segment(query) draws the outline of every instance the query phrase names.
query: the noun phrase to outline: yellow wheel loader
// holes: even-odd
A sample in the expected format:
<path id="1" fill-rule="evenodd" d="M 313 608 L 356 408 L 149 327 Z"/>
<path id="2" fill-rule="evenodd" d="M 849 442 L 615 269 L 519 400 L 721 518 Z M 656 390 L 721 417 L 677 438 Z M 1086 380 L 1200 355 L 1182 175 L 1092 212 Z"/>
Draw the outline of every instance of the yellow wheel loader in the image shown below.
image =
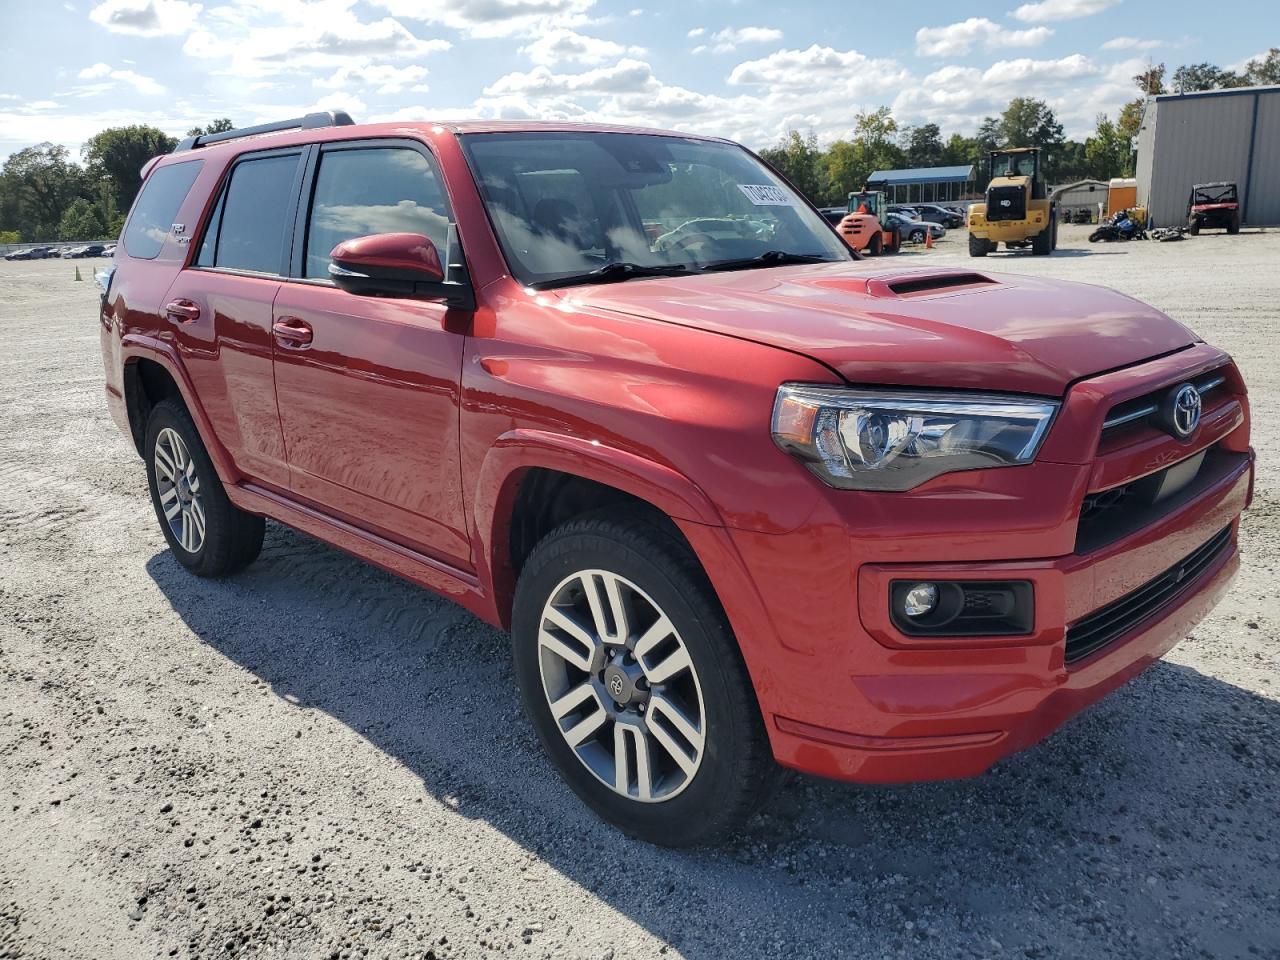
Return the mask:
<path id="1" fill-rule="evenodd" d="M 996 250 L 1001 242 L 1010 250 L 1030 247 L 1034 255 L 1049 255 L 1057 246 L 1057 204 L 1049 198 L 1041 166 L 1040 150 L 1036 148 L 1008 148 L 990 153 L 991 178 L 984 201 L 970 206 L 968 219 L 970 256 L 980 257 Z"/>

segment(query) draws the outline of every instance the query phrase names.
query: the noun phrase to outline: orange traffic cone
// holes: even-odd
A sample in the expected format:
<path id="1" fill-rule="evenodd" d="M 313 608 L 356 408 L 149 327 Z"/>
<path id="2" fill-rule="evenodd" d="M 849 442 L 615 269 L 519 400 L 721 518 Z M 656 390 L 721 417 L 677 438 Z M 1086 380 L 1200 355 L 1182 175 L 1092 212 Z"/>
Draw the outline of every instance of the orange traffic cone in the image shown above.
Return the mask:
<path id="1" fill-rule="evenodd" d="M 925 249 L 932 249 L 934 244 L 933 241 L 933 236 L 930 230 L 926 230 L 925 239 Z"/>

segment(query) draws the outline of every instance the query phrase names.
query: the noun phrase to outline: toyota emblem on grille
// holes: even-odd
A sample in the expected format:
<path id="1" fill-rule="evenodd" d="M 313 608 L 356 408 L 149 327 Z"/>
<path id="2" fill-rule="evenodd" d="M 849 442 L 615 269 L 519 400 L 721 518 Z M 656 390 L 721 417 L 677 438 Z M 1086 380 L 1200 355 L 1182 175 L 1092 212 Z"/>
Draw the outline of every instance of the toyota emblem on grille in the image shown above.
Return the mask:
<path id="1" fill-rule="evenodd" d="M 1195 431 L 1199 424 L 1201 413 L 1202 403 L 1199 391 L 1192 385 L 1188 384 L 1180 387 L 1176 392 L 1174 399 L 1172 420 L 1175 433 L 1181 437 L 1188 437 Z"/>

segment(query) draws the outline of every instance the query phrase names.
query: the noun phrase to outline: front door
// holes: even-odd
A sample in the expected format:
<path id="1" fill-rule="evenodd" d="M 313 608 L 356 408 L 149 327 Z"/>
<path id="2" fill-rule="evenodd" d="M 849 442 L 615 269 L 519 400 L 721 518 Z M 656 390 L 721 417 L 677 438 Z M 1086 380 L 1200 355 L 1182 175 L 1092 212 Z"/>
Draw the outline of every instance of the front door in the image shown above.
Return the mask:
<path id="1" fill-rule="evenodd" d="M 317 159 L 310 204 L 296 242 L 302 243 L 300 279 L 283 284 L 274 301 L 273 323 L 276 393 L 294 493 L 344 520 L 458 566 L 470 567 L 470 551 L 463 510 L 459 455 L 459 386 L 465 337 L 448 329 L 446 305 L 409 299 L 364 297 L 342 291 L 328 281 L 329 251 L 341 240 L 379 233 L 410 232 L 428 236 L 445 256 L 451 220 L 438 168 L 426 149 L 412 144 L 365 141 L 321 145 Z"/>

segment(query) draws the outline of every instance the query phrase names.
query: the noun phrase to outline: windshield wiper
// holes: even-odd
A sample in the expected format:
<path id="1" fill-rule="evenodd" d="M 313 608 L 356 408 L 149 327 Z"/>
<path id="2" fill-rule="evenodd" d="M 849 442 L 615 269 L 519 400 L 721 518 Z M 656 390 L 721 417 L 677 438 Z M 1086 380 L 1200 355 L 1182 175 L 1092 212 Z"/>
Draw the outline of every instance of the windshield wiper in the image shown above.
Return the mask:
<path id="1" fill-rule="evenodd" d="M 577 284 L 616 282 L 641 277 L 673 276 L 688 273 L 688 266 L 675 264 L 654 264 L 650 265 L 624 261 L 613 261 L 593 270 L 580 274 L 556 278 L 530 284 L 533 289 L 544 289 Z"/>
<path id="2" fill-rule="evenodd" d="M 768 250 L 756 256 L 722 261 L 705 266 L 704 271 L 714 271 L 744 269 L 792 264 L 803 264 L 835 261 L 831 258 L 821 255 L 801 254 L 778 250 Z"/>

